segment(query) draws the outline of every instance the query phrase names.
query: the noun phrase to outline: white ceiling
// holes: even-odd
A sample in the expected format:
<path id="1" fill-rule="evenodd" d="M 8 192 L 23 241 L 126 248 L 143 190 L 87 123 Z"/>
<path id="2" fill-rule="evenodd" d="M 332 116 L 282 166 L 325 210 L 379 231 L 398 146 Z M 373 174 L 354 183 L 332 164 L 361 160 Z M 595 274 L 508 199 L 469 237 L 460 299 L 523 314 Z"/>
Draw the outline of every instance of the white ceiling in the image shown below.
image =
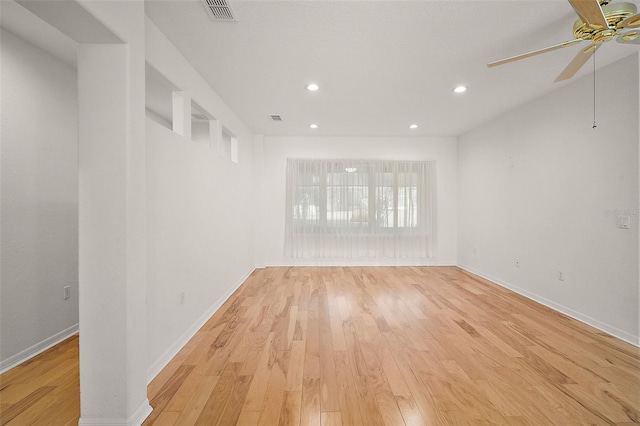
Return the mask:
<path id="1" fill-rule="evenodd" d="M 46 51 L 71 66 L 76 67 L 77 43 L 30 12 L 22 6 L 12 0 L 0 0 L 0 25 L 4 28 Z"/>
<path id="2" fill-rule="evenodd" d="M 574 46 L 492 69 L 486 67 L 487 62 L 569 40 L 575 14 L 566 0 L 515 1 L 511 0 L 475 1 L 252 1 L 230 0 L 239 22 L 212 22 L 198 0 L 146 1 L 146 9 L 150 17 L 239 116 L 256 134 L 293 136 L 322 135 L 392 136 L 459 135 L 517 106 L 569 83 L 552 83 L 581 47 Z M 42 22 L 13 1 L 3 0 L 1 18 L 3 26 L 68 62 L 75 63 L 75 43 Z M 638 45 L 622 45 L 609 41 L 597 54 L 598 68 L 638 51 Z M 468 84 L 469 90 L 465 95 L 454 95 L 450 90 L 457 84 Z M 590 61 L 575 78 L 592 78 L 592 65 Z M 322 86 L 317 93 L 309 93 L 303 87 L 312 80 Z M 284 121 L 280 123 L 269 121 L 270 113 L 282 114 Z M 321 126 L 313 131 L 307 125 L 313 122 Z M 420 127 L 412 131 L 407 127 L 416 122 Z M 590 101 L 593 93 L 585 93 L 585 100 Z"/>
<path id="3" fill-rule="evenodd" d="M 238 22 L 212 22 L 199 1 L 146 1 L 147 14 L 228 104 L 254 132 L 269 135 L 356 135 L 384 136 L 421 135 L 459 135 L 519 105 L 567 84 L 552 82 L 583 45 L 574 46 L 492 69 L 485 67 L 488 62 L 573 39 L 572 28 L 576 15 L 567 0 L 503 1 L 252 1 L 230 0 Z M 598 68 L 637 51 L 639 46 L 621 45 L 614 41 L 606 44 L 597 53 Z M 469 92 L 455 96 L 450 90 L 459 83 L 469 85 Z M 304 85 L 313 81 L 321 86 L 317 93 L 308 93 Z M 267 116 L 272 113 L 282 114 L 283 123 L 271 122 Z M 574 78 L 591 74 L 593 64 L 589 63 Z M 307 127 L 313 121 L 320 126 L 315 131 Z M 407 128 L 412 122 L 420 125 L 415 131 Z"/>

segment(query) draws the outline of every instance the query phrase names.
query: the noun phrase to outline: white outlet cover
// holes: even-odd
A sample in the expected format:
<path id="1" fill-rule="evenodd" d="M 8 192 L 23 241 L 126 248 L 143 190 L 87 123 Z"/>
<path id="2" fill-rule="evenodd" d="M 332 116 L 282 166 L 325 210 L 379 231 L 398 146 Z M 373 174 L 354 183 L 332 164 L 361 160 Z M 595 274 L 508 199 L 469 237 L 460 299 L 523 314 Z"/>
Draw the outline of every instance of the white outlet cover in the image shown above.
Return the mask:
<path id="1" fill-rule="evenodd" d="M 618 216 L 616 220 L 617 223 L 617 227 L 621 229 L 630 229 L 630 216 Z"/>

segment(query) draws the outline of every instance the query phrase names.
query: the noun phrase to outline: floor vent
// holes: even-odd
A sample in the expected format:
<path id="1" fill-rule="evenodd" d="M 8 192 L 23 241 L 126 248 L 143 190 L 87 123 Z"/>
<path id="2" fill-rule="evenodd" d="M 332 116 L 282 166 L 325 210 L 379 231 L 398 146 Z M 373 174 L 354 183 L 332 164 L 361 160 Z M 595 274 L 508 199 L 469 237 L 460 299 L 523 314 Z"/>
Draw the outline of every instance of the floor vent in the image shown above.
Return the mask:
<path id="1" fill-rule="evenodd" d="M 215 21 L 237 21 L 234 13 L 228 1 L 226 0 L 201 0 L 201 1 L 205 8 L 211 19 Z"/>
<path id="2" fill-rule="evenodd" d="M 269 118 L 270 117 L 272 121 L 283 121 L 283 120 L 280 114 L 269 114 Z"/>

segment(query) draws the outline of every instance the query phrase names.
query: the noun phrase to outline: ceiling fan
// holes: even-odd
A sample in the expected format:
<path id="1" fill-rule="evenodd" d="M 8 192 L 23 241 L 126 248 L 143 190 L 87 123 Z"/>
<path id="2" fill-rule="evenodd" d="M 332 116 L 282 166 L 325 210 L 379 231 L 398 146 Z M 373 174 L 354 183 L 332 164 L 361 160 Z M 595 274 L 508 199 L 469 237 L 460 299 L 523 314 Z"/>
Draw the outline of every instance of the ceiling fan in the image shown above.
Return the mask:
<path id="1" fill-rule="evenodd" d="M 573 27 L 574 39 L 552 46 L 489 63 L 488 67 L 493 67 L 533 56 L 573 45 L 585 41 L 592 42 L 589 46 L 581 50 L 573 60 L 556 79 L 555 83 L 573 77 L 603 43 L 611 40 L 616 36 L 619 43 L 640 45 L 640 15 L 635 4 L 626 2 L 608 4 L 609 0 L 568 0 L 579 17 Z"/>

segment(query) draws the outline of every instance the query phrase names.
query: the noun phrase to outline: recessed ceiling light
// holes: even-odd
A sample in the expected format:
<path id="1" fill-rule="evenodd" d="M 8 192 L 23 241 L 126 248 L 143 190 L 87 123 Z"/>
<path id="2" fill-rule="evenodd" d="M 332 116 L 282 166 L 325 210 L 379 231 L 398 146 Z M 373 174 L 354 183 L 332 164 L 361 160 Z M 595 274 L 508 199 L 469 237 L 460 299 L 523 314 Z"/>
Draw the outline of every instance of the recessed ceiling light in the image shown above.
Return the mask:
<path id="1" fill-rule="evenodd" d="M 460 93 L 465 93 L 463 92 L 467 91 L 467 87 L 463 85 L 462 85 L 455 87 L 453 90 L 454 92 L 459 94 Z"/>
<path id="2" fill-rule="evenodd" d="M 418 128 L 418 125 L 416 124 L 413 124 L 409 125 L 410 130 L 411 129 L 415 129 Z"/>
<path id="3" fill-rule="evenodd" d="M 314 123 L 313 123 L 308 126 L 312 129 L 317 129 L 318 127 L 318 125 Z"/>
<path id="4" fill-rule="evenodd" d="M 316 91 L 320 88 L 319 87 L 316 83 L 311 83 L 307 85 L 306 88 L 309 91 Z"/>

